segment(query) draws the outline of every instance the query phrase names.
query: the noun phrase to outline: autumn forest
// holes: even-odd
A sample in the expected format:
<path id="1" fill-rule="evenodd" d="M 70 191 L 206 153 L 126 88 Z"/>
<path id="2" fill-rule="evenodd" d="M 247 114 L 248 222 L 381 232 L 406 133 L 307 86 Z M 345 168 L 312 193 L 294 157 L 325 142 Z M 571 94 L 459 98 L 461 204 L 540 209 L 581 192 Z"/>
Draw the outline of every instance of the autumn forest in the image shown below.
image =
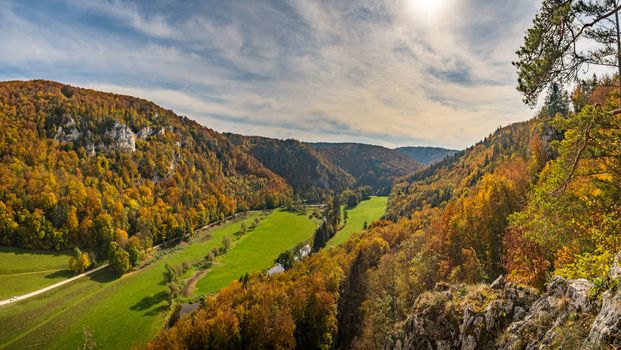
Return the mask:
<path id="1" fill-rule="evenodd" d="M 576 1 L 544 0 L 538 3 L 510 67 L 517 76 L 517 91 L 532 114 L 495 130 L 465 149 L 414 146 L 390 147 L 357 142 L 309 142 L 220 131 L 144 99 L 47 80 L 9 80 L 0 82 L 0 325 L 0 348 L 277 349 L 618 349 L 621 344 L 621 49 L 618 1 Z"/>

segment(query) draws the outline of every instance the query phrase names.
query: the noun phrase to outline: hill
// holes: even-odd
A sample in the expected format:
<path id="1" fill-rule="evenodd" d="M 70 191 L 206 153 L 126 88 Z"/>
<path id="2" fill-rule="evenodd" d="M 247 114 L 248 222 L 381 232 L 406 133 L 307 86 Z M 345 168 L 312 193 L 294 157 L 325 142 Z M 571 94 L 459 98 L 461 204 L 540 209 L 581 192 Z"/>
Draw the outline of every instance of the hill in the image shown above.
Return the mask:
<path id="1" fill-rule="evenodd" d="M 457 152 L 457 150 L 446 149 L 437 147 L 400 147 L 395 149 L 396 150 L 410 157 L 418 162 L 427 166 L 429 166 L 439 162 L 446 158 L 451 156 Z"/>
<path id="2" fill-rule="evenodd" d="M 105 257 L 111 242 L 139 257 L 140 251 L 158 242 L 190 234 L 194 229 L 235 212 L 252 208 L 275 207 L 291 196 L 292 190 L 284 180 L 230 142 L 225 136 L 143 99 L 83 89 L 48 81 L 12 81 L 0 83 L 0 125 L 3 131 L 0 136 L 0 242 L 4 245 L 14 245 L 27 248 L 61 249 L 77 245 L 94 249 Z"/>
<path id="3" fill-rule="evenodd" d="M 314 202 L 319 202 L 328 194 L 333 191 L 340 192 L 351 187 L 355 179 L 348 173 L 330 162 L 321 154 L 310 146 L 297 140 L 281 140 L 255 136 L 245 136 L 233 134 L 225 134 L 230 141 L 260 161 L 268 168 L 285 179 L 297 195 L 304 199 Z"/>
<path id="4" fill-rule="evenodd" d="M 355 186 L 371 186 L 376 194 L 384 195 L 390 192 L 393 182 L 399 177 L 413 173 L 423 168 L 423 165 L 409 157 L 397 151 L 380 146 L 354 143 L 308 143 L 315 149 L 324 156 L 331 162 L 351 174 L 356 180 Z"/>
<path id="5" fill-rule="evenodd" d="M 393 219 L 404 216 L 408 216 L 415 211 L 426 208 L 443 207 L 452 197 L 459 196 L 475 185 L 486 174 L 492 172 L 500 164 L 515 156 L 527 158 L 531 139 L 539 122 L 533 119 L 527 122 L 515 123 L 503 128 L 498 129 L 483 140 L 465 150 L 457 152 L 419 172 L 411 174 L 398 180 L 393 187 L 387 212 L 389 217 Z"/>

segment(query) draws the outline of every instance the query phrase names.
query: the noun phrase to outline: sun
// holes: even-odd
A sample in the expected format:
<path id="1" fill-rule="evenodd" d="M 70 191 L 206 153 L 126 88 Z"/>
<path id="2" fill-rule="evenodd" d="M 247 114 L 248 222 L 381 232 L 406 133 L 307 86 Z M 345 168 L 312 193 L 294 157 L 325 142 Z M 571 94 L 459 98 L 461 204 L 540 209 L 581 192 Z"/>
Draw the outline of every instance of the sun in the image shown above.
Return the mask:
<path id="1" fill-rule="evenodd" d="M 430 17 L 434 17 L 441 13 L 445 6 L 447 0 L 408 0 L 412 10 L 416 15 Z"/>

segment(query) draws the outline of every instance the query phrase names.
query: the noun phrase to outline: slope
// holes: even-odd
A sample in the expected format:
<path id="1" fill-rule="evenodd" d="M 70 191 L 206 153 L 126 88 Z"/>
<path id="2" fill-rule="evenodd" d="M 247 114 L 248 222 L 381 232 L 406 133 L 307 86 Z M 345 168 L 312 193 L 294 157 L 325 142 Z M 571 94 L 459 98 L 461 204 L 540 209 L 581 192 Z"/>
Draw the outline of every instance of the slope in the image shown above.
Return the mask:
<path id="1" fill-rule="evenodd" d="M 451 156 L 457 152 L 457 150 L 454 150 L 436 147 L 400 147 L 395 149 L 396 150 L 410 157 L 418 162 L 428 166 L 432 165 L 441 161 L 447 157 Z"/>
<path id="2" fill-rule="evenodd" d="M 389 193 L 394 180 L 399 177 L 412 173 L 422 168 L 422 165 L 409 157 L 397 151 L 380 146 L 352 143 L 308 143 L 334 164 L 348 172 L 356 179 L 356 186 L 371 186 L 376 194 L 380 195 Z"/>
<path id="3" fill-rule="evenodd" d="M 352 176 L 340 168 L 331 163 L 320 154 L 307 144 L 292 139 L 281 140 L 255 136 L 245 136 L 233 134 L 226 134 L 230 141 L 259 160 L 265 166 L 285 179 L 293 189 L 301 198 L 315 202 L 319 202 L 331 191 L 339 192 L 351 187 L 354 181 Z"/>
<path id="4" fill-rule="evenodd" d="M 136 249 L 189 233 L 206 223 L 241 210 L 276 206 L 291 195 L 291 190 L 284 180 L 260 164 L 256 159 L 240 150 L 220 134 L 143 99 L 83 89 L 48 81 L 13 81 L 0 83 L 0 124 L 3 131 L 0 137 L 0 244 L 27 248 L 60 249 L 76 245 L 95 248 L 105 257 L 110 241 L 128 249 L 128 237 L 138 237 L 129 244 Z"/>

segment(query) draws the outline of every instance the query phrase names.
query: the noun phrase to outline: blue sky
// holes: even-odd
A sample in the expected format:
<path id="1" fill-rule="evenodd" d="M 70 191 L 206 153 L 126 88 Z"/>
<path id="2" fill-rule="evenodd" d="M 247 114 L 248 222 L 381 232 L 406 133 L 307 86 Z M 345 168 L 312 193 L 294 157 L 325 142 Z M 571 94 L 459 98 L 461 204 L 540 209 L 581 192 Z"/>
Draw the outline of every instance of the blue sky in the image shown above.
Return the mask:
<path id="1" fill-rule="evenodd" d="M 343 141 L 364 142 L 388 146 L 427 145 L 464 148 L 483 138 L 499 126 L 530 118 L 534 112 L 523 105 L 515 87 L 516 75 L 511 63 L 537 8 L 537 0 L 359 0 L 355 1 L 319 0 L 176 1 L 164 0 L 138 1 L 9 1 L 0 1 L 0 79 L 47 79 L 146 98 L 215 130 L 309 141 Z"/>

